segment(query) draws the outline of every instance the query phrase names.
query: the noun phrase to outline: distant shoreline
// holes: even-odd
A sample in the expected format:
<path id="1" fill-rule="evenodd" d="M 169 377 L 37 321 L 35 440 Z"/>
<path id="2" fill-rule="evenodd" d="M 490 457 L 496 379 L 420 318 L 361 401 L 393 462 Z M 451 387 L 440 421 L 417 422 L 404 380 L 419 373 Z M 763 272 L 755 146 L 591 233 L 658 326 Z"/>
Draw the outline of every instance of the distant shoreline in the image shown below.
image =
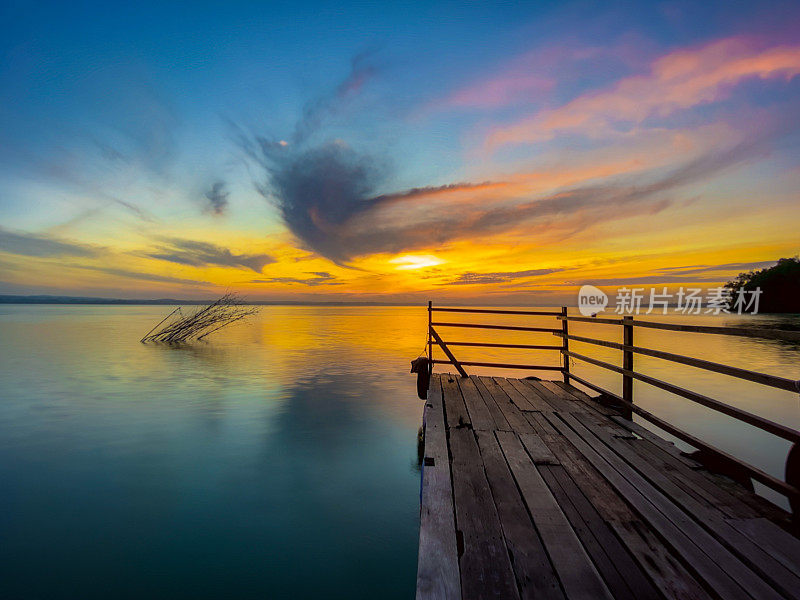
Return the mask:
<path id="1" fill-rule="evenodd" d="M 82 297 L 44 295 L 0 295 L 0 305 L 74 305 L 115 306 L 199 305 L 211 304 L 215 299 L 176 299 L 172 298 L 150 299 L 138 299 Z M 244 304 L 262 306 L 322 306 L 341 307 L 356 306 L 401 307 L 426 307 L 427 301 L 411 302 L 351 301 L 301 301 L 279 300 L 246 301 Z M 561 305 L 550 304 L 488 303 L 469 303 L 453 301 L 445 304 L 450 307 L 478 307 L 511 308 L 523 306 L 527 308 L 557 308 Z M 775 315 L 796 314 L 800 313 L 765 313 L 758 315 Z M 611 311 L 599 316 L 616 316 Z M 675 308 L 674 304 L 669 304 L 669 308 Z M 569 309 L 576 306 L 567 304 Z"/>

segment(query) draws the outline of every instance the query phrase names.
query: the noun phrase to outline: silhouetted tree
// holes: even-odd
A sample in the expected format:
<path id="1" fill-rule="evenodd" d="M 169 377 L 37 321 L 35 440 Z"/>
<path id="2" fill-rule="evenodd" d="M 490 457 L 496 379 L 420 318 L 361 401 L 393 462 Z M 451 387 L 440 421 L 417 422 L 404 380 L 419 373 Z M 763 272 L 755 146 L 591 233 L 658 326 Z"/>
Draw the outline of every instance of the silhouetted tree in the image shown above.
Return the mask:
<path id="1" fill-rule="evenodd" d="M 759 312 L 770 313 L 800 313 L 800 257 L 796 256 L 791 258 L 782 258 L 772 267 L 741 273 L 733 280 L 725 284 L 725 288 L 731 290 L 731 309 L 737 298 L 741 289 L 749 293 L 760 287 L 761 292 L 759 304 Z"/>

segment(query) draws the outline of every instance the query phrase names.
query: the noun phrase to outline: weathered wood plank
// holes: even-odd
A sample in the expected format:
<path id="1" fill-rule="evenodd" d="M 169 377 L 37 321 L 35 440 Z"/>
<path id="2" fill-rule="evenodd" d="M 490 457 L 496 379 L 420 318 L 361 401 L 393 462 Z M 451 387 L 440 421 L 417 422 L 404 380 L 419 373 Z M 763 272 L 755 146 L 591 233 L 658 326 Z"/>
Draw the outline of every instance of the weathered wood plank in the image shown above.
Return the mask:
<path id="1" fill-rule="evenodd" d="M 575 532 L 550 491 L 516 435 L 508 432 L 497 432 L 497 438 L 538 531 L 547 550 L 567 596 L 571 599 L 585 599 L 612 598 L 609 591 L 580 542 Z"/>
<path id="2" fill-rule="evenodd" d="M 556 465 L 560 464 L 556 457 L 539 435 L 531 433 L 524 433 L 519 436 L 535 465 Z"/>
<path id="3" fill-rule="evenodd" d="M 573 411 L 588 410 L 581 402 L 565 393 L 562 389 L 552 386 L 556 389 L 554 390 L 544 385 L 549 382 L 530 380 L 521 380 L 527 386 L 533 389 L 545 402 L 553 407 L 553 410 L 564 411 Z"/>
<path id="4" fill-rule="evenodd" d="M 530 410 L 541 411 L 550 411 L 554 410 L 553 405 L 549 403 L 529 385 L 518 379 L 508 379 L 508 383 L 515 389 L 517 393 L 521 395 L 530 406 Z"/>
<path id="5" fill-rule="evenodd" d="M 524 414 L 528 421 L 530 423 L 537 434 L 544 439 L 547 439 L 553 436 L 560 437 L 560 433 L 556 431 L 547 419 L 543 415 L 541 412 L 528 412 Z"/>
<path id="6" fill-rule="evenodd" d="M 662 470 L 674 483 L 699 500 L 717 508 L 730 518 L 743 518 L 756 516 L 754 511 L 748 506 L 719 486 L 715 484 L 696 470 L 688 467 L 670 454 L 649 443 L 645 440 L 628 440 L 629 443 L 635 447 L 637 452 L 657 468 Z"/>
<path id="7" fill-rule="evenodd" d="M 618 415 L 618 412 L 609 407 L 605 406 L 592 398 L 584 392 L 569 384 L 559 381 L 552 381 L 551 383 L 560 388 L 565 392 L 599 413 L 609 416 L 614 415 Z"/>
<path id="8" fill-rule="evenodd" d="M 498 405 L 491 393 L 489 392 L 484 383 L 479 377 L 473 376 L 469 376 L 473 382 L 481 395 L 495 423 L 496 430 L 511 431 L 512 428 L 503 412 Z"/>
<path id="9" fill-rule="evenodd" d="M 416 598 L 420 600 L 461 599 L 461 594 L 449 459 L 442 403 L 442 387 L 438 374 L 432 374 L 426 409 L 424 437 L 425 448 L 423 466 Z"/>
<path id="10" fill-rule="evenodd" d="M 457 382 L 460 388 L 463 399 L 470 416 L 471 423 L 474 430 L 494 430 L 496 426 L 495 422 L 479 391 L 475 385 L 471 378 L 459 378 Z"/>
<path id="11" fill-rule="evenodd" d="M 660 594 L 644 576 L 634 561 L 593 507 L 561 466 L 541 466 L 539 471 L 550 489 L 616 600 L 628 599 L 633 600 L 649 598 L 660 598 Z"/>
<path id="12" fill-rule="evenodd" d="M 619 425 L 635 433 L 655 445 L 662 450 L 672 455 L 677 459 L 691 468 L 697 469 L 702 468 L 702 464 L 691 458 L 680 450 L 675 444 L 664 439 L 643 426 L 630 420 L 620 416 L 612 416 L 609 418 Z"/>
<path id="13" fill-rule="evenodd" d="M 782 529 L 777 525 L 765 518 L 753 518 L 749 519 L 729 519 L 730 524 L 738 530 L 749 536 L 753 541 L 762 547 L 794 573 L 800 576 L 800 540 Z"/>
<path id="14" fill-rule="evenodd" d="M 423 461 L 417 598 L 617 598 L 621 600 L 662 597 L 683 600 L 777 598 L 800 600 L 800 541 L 782 529 L 788 524 L 787 513 L 720 475 L 714 474 L 648 429 L 619 417 L 578 389 L 561 382 L 478 377 L 433 376 L 425 413 L 425 448 Z"/>
<path id="15" fill-rule="evenodd" d="M 757 516 L 762 516 L 779 525 L 787 531 L 791 531 L 793 526 L 791 514 L 764 498 L 749 491 L 740 484 L 725 475 L 715 473 L 705 469 L 700 469 L 699 473 L 724 489 L 737 498 L 743 503 L 752 508 Z"/>
<path id="16" fill-rule="evenodd" d="M 492 494 L 486 477 L 474 433 L 468 428 L 450 428 L 450 448 L 452 455 L 452 474 L 457 528 L 463 535 L 463 553 L 459 561 L 460 566 L 462 595 L 463 599 L 508 598 L 519 598 L 518 590 Z"/>
<path id="17" fill-rule="evenodd" d="M 573 416 L 569 414 L 562 414 L 563 422 L 555 417 L 550 420 L 585 456 L 635 509 L 686 561 L 688 566 L 692 569 L 718 594 L 724 598 L 780 598 L 779 594 L 762 580 L 718 541 L 685 513 L 657 490 Z"/>
<path id="18" fill-rule="evenodd" d="M 745 536 L 730 525 L 718 510 L 701 503 L 665 475 L 663 470 L 657 468 L 635 451 L 635 446 L 608 434 L 603 428 L 594 426 L 593 420 L 590 415 L 575 414 L 576 418 L 628 464 L 675 504 L 682 508 L 685 514 L 680 523 L 685 527 L 688 522 L 687 517 L 693 519 L 692 526 L 699 524 L 758 574 L 760 577 L 750 577 L 751 583 L 758 590 L 763 577 L 779 590 L 786 597 L 800 599 L 800 579 Z M 746 577 L 746 573 L 741 573 L 740 578 Z"/>
<path id="19" fill-rule="evenodd" d="M 476 435 L 483 462 L 510 555 L 522 598 L 563 599 L 564 595 L 544 547 L 526 509 L 496 438 L 493 432 L 477 431 Z"/>
<path id="20" fill-rule="evenodd" d="M 576 389 L 561 382 L 543 380 L 538 382 L 542 387 L 549 391 L 557 397 L 568 402 L 572 406 L 571 410 L 575 411 L 574 404 L 578 404 L 583 409 L 587 409 L 593 412 L 600 412 L 592 405 L 585 402 L 575 394 L 571 393 L 570 389 L 566 388 Z M 562 385 L 558 385 L 558 383 L 562 383 Z"/>
<path id="21" fill-rule="evenodd" d="M 523 411 L 530 411 L 539 410 L 539 408 L 531 403 L 526 396 L 518 391 L 513 383 L 518 380 L 495 377 L 494 380 L 508 396 L 516 407 Z"/>
<path id="22" fill-rule="evenodd" d="M 457 381 L 457 376 L 448 373 L 441 375 L 444 407 L 447 427 L 451 429 L 460 427 L 471 426 L 471 421 Z"/>
<path id="23" fill-rule="evenodd" d="M 678 560 L 670 554 L 661 540 L 656 537 L 634 513 L 625 501 L 584 457 L 581 453 L 568 442 L 563 435 L 548 435 L 543 438 L 559 459 L 562 465 L 600 515 L 612 528 L 634 557 L 641 568 L 667 597 L 684 600 L 695 600 L 709 598 L 708 594 L 688 572 Z M 551 429 L 556 430 L 548 423 Z M 541 413 L 529 413 L 535 415 Z"/>
<path id="24" fill-rule="evenodd" d="M 711 597 L 707 591 L 688 572 L 684 566 L 676 557 L 672 555 L 662 541 L 640 519 L 630 521 L 610 521 L 609 525 L 636 559 L 640 566 L 669 600 L 705 600 Z"/>
<path id="25" fill-rule="evenodd" d="M 513 404 L 508 396 L 491 377 L 480 377 L 480 381 L 484 384 L 487 390 L 505 416 L 509 425 L 513 431 L 522 432 L 534 432 L 533 428 L 518 407 Z"/>

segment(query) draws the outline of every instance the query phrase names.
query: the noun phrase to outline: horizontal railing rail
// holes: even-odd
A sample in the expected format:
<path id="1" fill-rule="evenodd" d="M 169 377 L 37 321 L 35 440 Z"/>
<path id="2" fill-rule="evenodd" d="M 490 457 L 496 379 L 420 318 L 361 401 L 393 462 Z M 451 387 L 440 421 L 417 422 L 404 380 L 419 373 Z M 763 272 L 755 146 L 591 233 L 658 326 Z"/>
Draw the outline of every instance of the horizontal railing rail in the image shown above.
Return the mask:
<path id="1" fill-rule="evenodd" d="M 707 453 L 727 463 L 736 465 L 739 470 L 745 473 L 753 479 L 775 491 L 789 497 L 797 496 L 800 492 L 797 488 L 713 446 L 664 420 L 634 403 L 629 403 L 619 396 L 587 380 L 572 374 L 571 378 L 597 392 L 613 399 L 620 404 L 625 405 L 633 412 L 649 422 L 691 446 Z"/>
<path id="2" fill-rule="evenodd" d="M 431 311 L 485 314 L 505 314 L 516 315 L 539 316 L 556 316 L 561 315 L 561 312 L 555 311 L 527 311 L 500 309 L 483 309 L 461 308 L 439 307 L 431 307 Z"/>
<path id="3" fill-rule="evenodd" d="M 800 392 L 800 381 L 655 349 L 634 345 L 633 332 L 636 327 L 669 331 L 734 336 L 793 342 L 800 342 L 800 331 L 783 330 L 752 327 L 726 327 L 658 322 L 631 318 L 586 317 L 568 314 L 565 306 L 559 311 L 534 311 L 502 309 L 433 307 L 429 301 L 428 354 L 430 369 L 436 364 L 453 364 L 463 377 L 468 376 L 463 367 L 468 366 L 561 372 L 566 384 L 571 379 L 593 391 L 622 410 L 624 417 L 630 419 L 636 414 L 669 434 L 752 479 L 788 497 L 795 515 L 800 514 L 800 431 L 705 395 L 639 372 L 634 367 L 634 355 L 644 355 L 717 373 L 791 392 Z M 684 398 L 793 443 L 787 459 L 785 482 L 671 424 L 633 402 L 633 380 L 638 381 Z M 449 346 L 531 350 L 557 350 L 562 358 L 562 365 L 521 364 L 516 362 L 458 361 Z M 544 333 L 551 333 L 561 339 L 561 345 L 469 341 L 445 342 L 434 327 L 445 327 Z M 559 328 L 481 323 L 433 322 L 433 311 L 442 312 L 554 317 L 562 324 Z M 570 371 L 570 359 L 593 365 L 622 375 L 622 395 L 615 394 Z M 617 326 L 622 328 L 623 338 L 622 343 L 572 334 L 568 324 L 574 322 Z M 570 350 L 570 341 L 621 350 L 623 356 L 622 367 Z M 441 348 L 448 360 L 435 359 L 433 355 L 434 345 Z"/>
<path id="4" fill-rule="evenodd" d="M 439 322 L 432 322 L 431 326 L 470 328 L 503 330 L 518 331 L 541 332 L 554 333 L 561 332 L 561 329 L 551 328 L 501 325 L 483 324 L 465 323 Z"/>
<path id="5" fill-rule="evenodd" d="M 723 374 L 788 391 L 800 392 L 797 381 L 781 377 L 766 374 L 695 358 L 637 346 L 628 346 L 619 343 L 574 335 L 567 335 L 568 340 L 577 341 L 650 356 Z M 564 336 L 560 332 L 558 336 Z"/>
<path id="6" fill-rule="evenodd" d="M 570 357 L 616 372 L 651 385 L 680 396 L 759 428 L 789 441 L 796 442 L 800 441 L 800 432 L 730 405 L 659 379 L 633 371 L 568 350 L 565 354 Z"/>
<path id="7" fill-rule="evenodd" d="M 541 345 L 519 344 L 496 343 L 476 342 L 447 342 L 448 346 L 462 346 L 485 347 L 499 348 L 518 349 L 558 350 L 562 350 L 562 345 Z"/>
<path id="8" fill-rule="evenodd" d="M 675 331 L 758 338 L 777 340 L 800 342 L 800 331 L 790 330 L 755 328 L 728 327 L 710 326 L 656 322 L 650 321 L 633 320 L 627 324 L 624 319 L 610 318 L 585 317 L 558 315 L 556 319 L 572 322 L 582 322 L 615 325 L 629 324 L 636 327 Z"/>
<path id="9" fill-rule="evenodd" d="M 459 361 L 460 366 L 478 366 L 499 368 L 525 370 L 536 370 L 555 371 L 562 372 L 562 366 L 544 365 L 516 364 L 504 363 L 481 362 L 465 361 Z M 452 361 L 448 360 L 441 360 L 435 359 L 431 362 L 434 364 L 452 364 Z"/>

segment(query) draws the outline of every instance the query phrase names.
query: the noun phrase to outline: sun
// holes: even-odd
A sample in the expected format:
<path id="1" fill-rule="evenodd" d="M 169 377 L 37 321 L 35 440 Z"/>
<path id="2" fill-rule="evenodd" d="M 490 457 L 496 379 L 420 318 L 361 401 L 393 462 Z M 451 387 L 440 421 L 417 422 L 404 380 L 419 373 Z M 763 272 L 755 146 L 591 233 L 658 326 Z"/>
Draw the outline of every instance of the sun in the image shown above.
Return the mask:
<path id="1" fill-rule="evenodd" d="M 403 255 L 390 260 L 389 263 L 396 265 L 395 269 L 402 270 L 408 270 L 424 268 L 435 266 L 443 263 L 444 261 L 432 255 Z"/>

